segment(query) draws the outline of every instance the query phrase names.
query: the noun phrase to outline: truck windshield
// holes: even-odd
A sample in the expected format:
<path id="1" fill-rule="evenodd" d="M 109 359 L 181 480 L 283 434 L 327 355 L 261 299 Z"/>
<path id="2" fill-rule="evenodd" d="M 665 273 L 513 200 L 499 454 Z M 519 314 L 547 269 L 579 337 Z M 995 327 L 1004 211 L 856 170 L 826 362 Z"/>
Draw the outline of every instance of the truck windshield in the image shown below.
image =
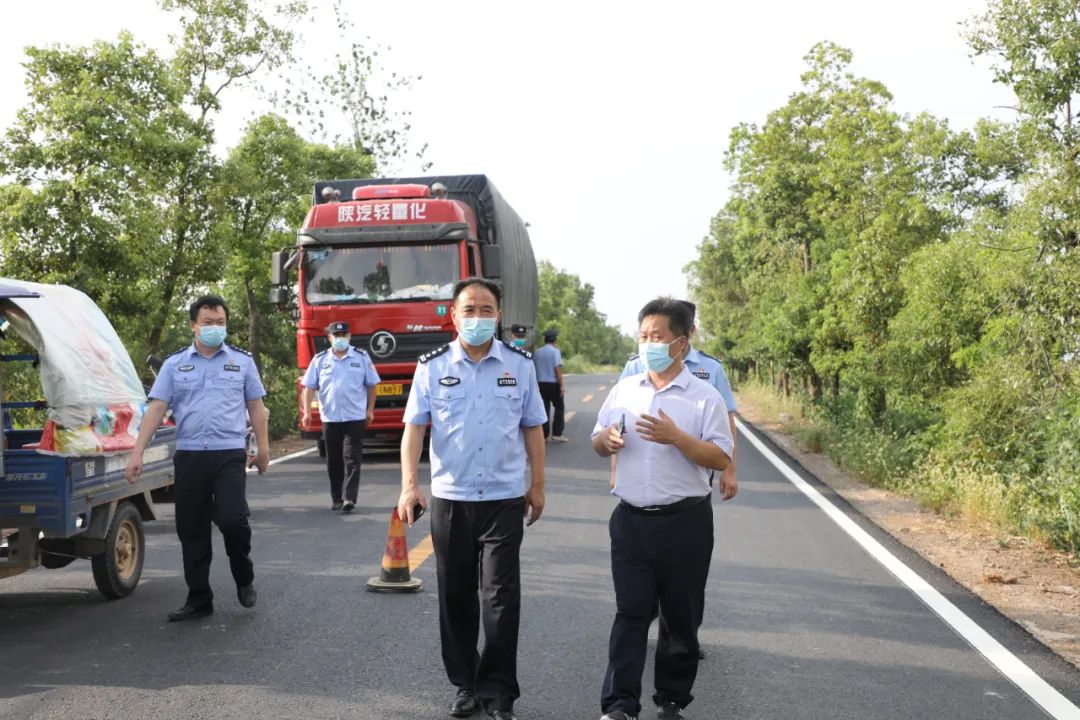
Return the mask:
<path id="1" fill-rule="evenodd" d="M 451 299 L 454 283 L 460 278 L 458 245 L 453 244 L 335 248 L 312 248 L 304 251 L 304 292 L 307 303 L 315 305 L 446 300 Z"/>

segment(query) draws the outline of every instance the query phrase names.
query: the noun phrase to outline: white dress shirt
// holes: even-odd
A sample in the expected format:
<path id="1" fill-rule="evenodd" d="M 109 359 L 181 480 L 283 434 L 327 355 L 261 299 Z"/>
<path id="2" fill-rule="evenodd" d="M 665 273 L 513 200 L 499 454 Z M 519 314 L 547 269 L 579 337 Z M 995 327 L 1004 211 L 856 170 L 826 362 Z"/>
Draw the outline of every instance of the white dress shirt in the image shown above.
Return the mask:
<path id="1" fill-rule="evenodd" d="M 675 446 L 644 440 L 637 431 L 636 422 L 645 414 L 659 418 L 661 408 L 682 431 L 721 448 L 731 458 L 733 442 L 728 423 L 728 411 L 723 399 L 715 387 L 691 374 L 685 367 L 666 387 L 657 392 L 646 372 L 624 378 L 613 387 L 600 410 L 592 434 L 593 438 L 625 415 L 625 446 L 618 454 L 613 494 L 636 507 L 666 505 L 688 498 L 708 495 L 711 490 L 709 483 L 710 469 L 695 464 Z"/>

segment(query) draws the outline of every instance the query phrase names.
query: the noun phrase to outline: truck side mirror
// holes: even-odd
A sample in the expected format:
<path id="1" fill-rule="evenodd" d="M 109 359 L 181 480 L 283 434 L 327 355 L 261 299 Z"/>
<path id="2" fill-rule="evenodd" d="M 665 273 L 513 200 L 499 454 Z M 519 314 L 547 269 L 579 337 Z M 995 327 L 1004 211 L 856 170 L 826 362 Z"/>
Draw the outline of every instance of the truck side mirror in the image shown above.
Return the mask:
<path id="1" fill-rule="evenodd" d="M 278 286 L 270 288 L 269 293 L 269 299 L 271 303 L 281 307 L 286 305 L 289 300 L 289 292 L 288 287 Z"/>
<path id="2" fill-rule="evenodd" d="M 271 261 L 271 285 L 276 286 L 288 285 L 288 272 L 286 268 L 288 262 L 290 258 L 289 253 L 282 251 L 272 252 Z"/>
<path id="3" fill-rule="evenodd" d="M 481 245 L 481 259 L 483 268 L 483 276 L 487 278 L 502 278 L 502 267 L 501 258 L 502 248 L 495 245 Z"/>

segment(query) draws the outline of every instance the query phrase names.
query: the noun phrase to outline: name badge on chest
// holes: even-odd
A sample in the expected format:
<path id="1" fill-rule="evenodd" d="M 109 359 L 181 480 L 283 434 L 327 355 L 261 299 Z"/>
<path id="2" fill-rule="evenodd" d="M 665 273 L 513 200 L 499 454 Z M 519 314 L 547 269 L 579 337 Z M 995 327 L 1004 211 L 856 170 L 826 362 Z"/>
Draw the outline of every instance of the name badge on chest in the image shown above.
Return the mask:
<path id="1" fill-rule="evenodd" d="M 710 373 L 700 370 L 695 372 L 692 374 L 701 379 L 706 380 L 710 379 Z"/>
<path id="2" fill-rule="evenodd" d="M 497 379 L 497 385 L 501 387 L 516 386 L 517 384 L 516 378 L 508 377 L 505 377 Z"/>
<path id="3" fill-rule="evenodd" d="M 238 364 L 224 364 L 224 370 L 227 371 L 236 372 L 240 372 L 241 368 Z"/>

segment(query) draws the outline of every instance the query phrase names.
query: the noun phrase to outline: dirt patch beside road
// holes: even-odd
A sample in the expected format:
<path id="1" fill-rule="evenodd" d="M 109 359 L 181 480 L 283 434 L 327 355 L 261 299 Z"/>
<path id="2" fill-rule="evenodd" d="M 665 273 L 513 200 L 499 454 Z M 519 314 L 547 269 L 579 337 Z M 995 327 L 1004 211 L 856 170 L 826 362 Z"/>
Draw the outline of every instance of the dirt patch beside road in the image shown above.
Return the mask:
<path id="1" fill-rule="evenodd" d="M 1030 632 L 1037 639 L 1080 669 L 1080 570 L 1071 565 L 1067 555 L 1048 549 L 1021 537 L 1004 537 L 989 528 L 971 526 L 960 519 L 941 516 L 921 508 L 913 501 L 885 490 L 866 485 L 851 474 L 839 469 L 826 456 L 806 451 L 776 418 L 769 417 L 741 395 L 738 399 L 740 416 L 761 431 L 860 512 L 903 544 L 940 567 L 955 580 Z"/>

